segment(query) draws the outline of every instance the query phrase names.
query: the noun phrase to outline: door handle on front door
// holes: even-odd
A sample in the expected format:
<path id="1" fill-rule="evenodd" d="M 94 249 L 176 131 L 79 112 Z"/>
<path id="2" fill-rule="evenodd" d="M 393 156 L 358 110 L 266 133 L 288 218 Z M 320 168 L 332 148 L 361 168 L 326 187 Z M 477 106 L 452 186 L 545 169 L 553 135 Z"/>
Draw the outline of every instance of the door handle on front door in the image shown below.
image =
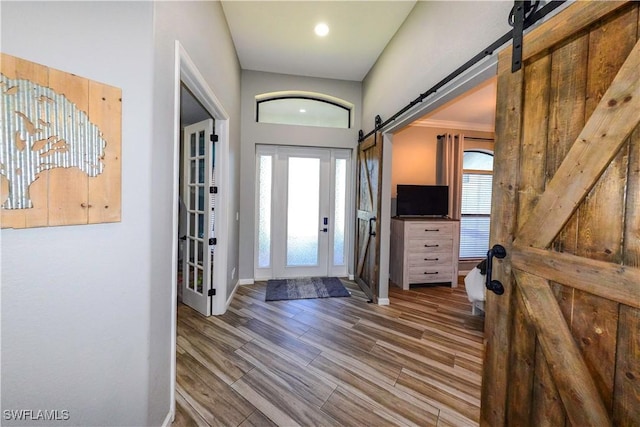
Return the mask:
<path id="1" fill-rule="evenodd" d="M 324 217 L 323 220 L 323 224 L 325 227 L 319 230 L 322 232 L 328 232 L 328 227 L 326 227 L 328 224 L 328 217 Z"/>
<path id="2" fill-rule="evenodd" d="M 496 280 L 492 280 L 492 262 L 493 256 L 500 259 L 505 258 L 506 254 L 506 249 L 502 245 L 496 244 L 487 252 L 486 275 L 486 288 L 491 291 L 498 295 L 502 295 L 504 292 L 504 287 L 500 281 Z"/>

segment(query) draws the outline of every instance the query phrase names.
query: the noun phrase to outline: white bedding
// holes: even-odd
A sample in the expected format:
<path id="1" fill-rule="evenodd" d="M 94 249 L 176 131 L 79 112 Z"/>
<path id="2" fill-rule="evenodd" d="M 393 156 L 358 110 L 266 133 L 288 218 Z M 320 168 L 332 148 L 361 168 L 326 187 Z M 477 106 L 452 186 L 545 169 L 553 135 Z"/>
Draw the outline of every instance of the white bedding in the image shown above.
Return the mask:
<path id="1" fill-rule="evenodd" d="M 465 276 L 464 282 L 469 301 L 472 303 L 472 314 L 479 314 L 478 310 L 484 311 L 484 305 L 486 288 L 485 285 L 486 276 L 481 274 L 479 268 L 475 267 Z"/>
<path id="2" fill-rule="evenodd" d="M 466 291 L 470 302 L 479 301 L 485 301 L 485 284 L 486 276 L 482 275 L 477 267 L 474 267 L 467 275 L 464 280 L 465 286 Z"/>

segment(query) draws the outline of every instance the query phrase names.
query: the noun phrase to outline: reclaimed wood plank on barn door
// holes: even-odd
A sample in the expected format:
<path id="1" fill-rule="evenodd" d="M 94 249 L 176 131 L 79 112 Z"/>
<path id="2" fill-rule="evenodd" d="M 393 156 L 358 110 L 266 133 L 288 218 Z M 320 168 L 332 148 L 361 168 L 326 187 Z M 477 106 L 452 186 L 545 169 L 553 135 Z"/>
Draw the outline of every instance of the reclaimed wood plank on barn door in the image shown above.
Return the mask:
<path id="1" fill-rule="evenodd" d="M 640 309 L 640 271 L 636 268 L 627 268 L 618 264 L 609 263 L 558 252 L 552 252 L 541 249 L 520 246 L 516 245 L 517 251 L 512 254 L 512 265 L 520 270 L 545 277 L 559 283 L 572 283 L 572 288 L 586 292 Z M 589 272 L 588 276 L 584 276 L 584 272 Z"/>
<path id="2" fill-rule="evenodd" d="M 545 55 L 524 69 L 524 92 L 522 138 L 518 183 L 518 207 L 517 217 L 519 222 L 524 221 L 545 187 L 545 168 L 539 166 L 545 164 L 545 151 L 548 131 L 548 127 L 551 68 L 551 55 Z M 535 362 L 536 336 L 532 325 L 524 312 L 521 299 L 516 295 L 511 344 L 513 350 L 509 364 L 509 378 L 521 386 L 509 388 L 508 397 L 507 418 L 512 423 L 518 425 L 526 425 L 531 415 L 531 403 L 535 376 Z"/>
<path id="3" fill-rule="evenodd" d="M 626 326 L 619 329 L 617 347 L 616 374 L 613 401 L 613 420 L 615 426 L 631 426 L 636 425 L 640 419 L 640 377 L 640 309 L 621 305 L 619 319 L 620 323 Z"/>
<path id="4" fill-rule="evenodd" d="M 633 425 L 640 420 L 640 311 L 638 306 L 631 307 L 624 305 L 620 305 L 619 318 L 619 324 L 625 326 L 618 329 L 616 372 L 613 400 L 613 418 L 614 424 L 622 426 Z M 623 264 L 638 269 L 640 265 L 640 124 L 629 137 L 629 156 L 626 195 L 625 223 L 623 247 Z M 639 8 L 636 38 L 640 40 L 640 5 Z"/>
<path id="5" fill-rule="evenodd" d="M 588 56 L 588 33 L 582 35 L 553 51 L 552 55 L 552 75 L 550 85 L 550 112 L 548 124 L 549 136 L 546 148 L 546 182 L 554 176 L 570 148 L 584 126 L 586 119 L 584 115 L 585 103 L 584 95 L 586 88 L 586 64 Z M 575 254 L 577 243 L 577 217 L 573 215 L 563 229 L 555 239 L 552 246 L 559 251 Z"/>
<path id="6" fill-rule="evenodd" d="M 499 56 L 499 64 L 497 92 L 495 158 L 501 161 L 494 164 L 492 196 L 491 233 L 491 245 L 501 243 L 510 253 L 510 246 L 516 227 L 516 199 L 521 132 L 523 83 L 523 70 L 511 73 L 510 51 L 504 51 Z M 513 283 L 510 264 L 497 259 L 494 277 L 502 282 L 505 288 L 505 294 L 499 297 L 489 292 L 487 294 L 485 326 L 485 336 L 486 344 L 482 386 L 481 425 L 500 426 L 505 424 L 509 363 L 509 353 L 498 349 L 509 349 L 510 345 L 513 305 Z"/>

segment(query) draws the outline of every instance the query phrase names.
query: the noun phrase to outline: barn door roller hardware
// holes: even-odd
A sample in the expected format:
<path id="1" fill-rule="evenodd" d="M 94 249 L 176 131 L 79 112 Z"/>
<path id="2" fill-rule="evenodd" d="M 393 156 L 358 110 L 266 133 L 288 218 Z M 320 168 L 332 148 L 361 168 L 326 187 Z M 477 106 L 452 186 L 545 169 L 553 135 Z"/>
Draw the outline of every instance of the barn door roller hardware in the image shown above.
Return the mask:
<path id="1" fill-rule="evenodd" d="M 496 244 L 487 252 L 486 275 L 486 288 L 491 291 L 498 295 L 502 295 L 504 292 L 504 288 L 501 282 L 497 280 L 492 280 L 492 262 L 493 256 L 500 259 L 505 258 L 506 254 L 506 249 L 502 245 Z"/>
<path id="2" fill-rule="evenodd" d="M 532 16 L 538 8 L 539 0 L 533 2 L 529 0 L 515 0 L 514 5 L 509 16 L 509 23 L 513 28 L 513 38 L 512 67 L 512 72 L 518 71 L 522 66 L 523 34 L 525 26 L 525 22 L 531 19 Z"/>
<path id="3" fill-rule="evenodd" d="M 360 143 L 377 131 L 381 131 L 387 126 L 406 113 L 429 96 L 434 94 L 444 86 L 466 71 L 481 60 L 492 55 L 499 48 L 513 39 L 514 30 L 511 30 L 488 46 L 425 92 L 421 93 L 419 96 L 389 118 L 380 124 L 376 124 L 375 129 L 366 134 L 360 129 L 358 141 Z M 523 10 L 524 15 L 522 24 L 523 30 L 528 28 L 533 24 L 559 7 L 566 1 L 564 0 L 551 0 L 538 10 L 536 10 L 539 1 L 536 1 L 533 6 L 527 9 L 526 4 Z M 530 1 L 522 3 L 533 3 Z"/>

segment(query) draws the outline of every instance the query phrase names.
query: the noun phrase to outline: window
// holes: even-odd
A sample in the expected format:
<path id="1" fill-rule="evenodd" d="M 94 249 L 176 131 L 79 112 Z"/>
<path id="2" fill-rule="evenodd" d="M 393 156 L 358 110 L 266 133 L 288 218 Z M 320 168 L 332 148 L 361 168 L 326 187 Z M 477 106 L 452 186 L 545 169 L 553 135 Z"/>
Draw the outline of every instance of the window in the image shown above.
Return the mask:
<path id="1" fill-rule="evenodd" d="M 264 123 L 342 128 L 347 129 L 351 127 L 351 116 L 352 110 L 351 106 L 336 99 L 324 99 L 319 93 L 316 97 L 309 94 L 301 95 L 272 95 L 264 99 L 257 99 L 256 122 Z"/>
<path id="2" fill-rule="evenodd" d="M 463 169 L 461 215 L 460 258 L 485 258 L 489 245 L 489 234 L 492 187 L 493 155 L 482 151 L 465 151 L 463 155 Z"/>

